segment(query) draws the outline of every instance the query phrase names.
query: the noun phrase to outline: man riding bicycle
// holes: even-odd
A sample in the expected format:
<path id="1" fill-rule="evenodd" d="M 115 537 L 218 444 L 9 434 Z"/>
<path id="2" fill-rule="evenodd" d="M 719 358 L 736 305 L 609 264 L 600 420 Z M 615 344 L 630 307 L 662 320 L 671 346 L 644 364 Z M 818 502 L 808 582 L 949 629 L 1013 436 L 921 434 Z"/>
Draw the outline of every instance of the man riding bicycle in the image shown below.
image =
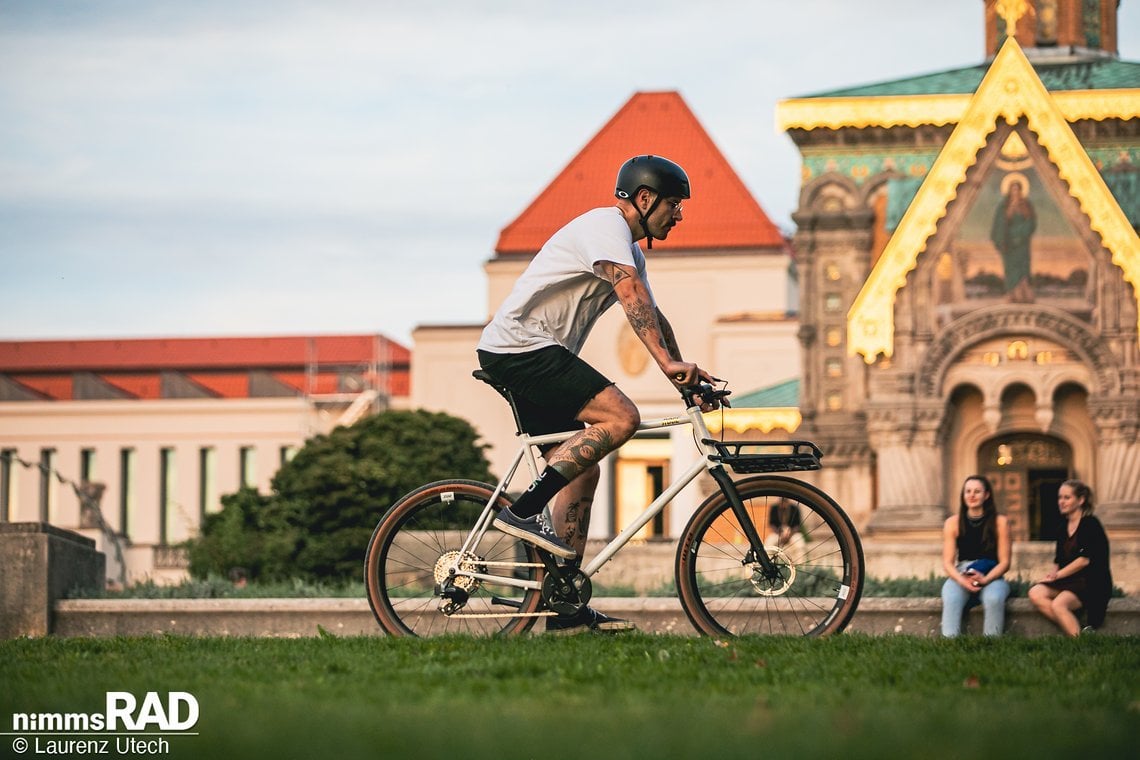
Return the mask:
<path id="1" fill-rule="evenodd" d="M 644 155 L 629 159 L 620 167 L 615 188 L 616 204 L 587 211 L 556 232 L 538 252 L 483 332 L 476 350 L 481 368 L 514 395 L 523 429 L 534 435 L 579 429 L 573 437 L 544 451 L 547 467 L 524 494 L 495 518 L 494 527 L 565 559 L 576 561 L 585 550 L 594 493 L 600 476 L 599 460 L 629 440 L 637 429 L 641 418 L 633 402 L 608 379 L 577 356 L 598 316 L 619 301 L 632 328 L 666 377 L 678 388 L 713 379 L 709 373 L 683 359 L 671 327 L 657 306 L 648 283 L 645 256 L 638 241 L 664 240 L 682 218 L 682 202 L 690 197 L 690 182 L 682 167 L 660 156 Z M 547 631 L 555 632 L 630 630 L 634 625 L 585 607 L 576 615 L 547 618 Z M 549 502 L 553 525 L 548 524 L 543 511 Z M 715 402 L 701 405 L 707 412 Z"/>

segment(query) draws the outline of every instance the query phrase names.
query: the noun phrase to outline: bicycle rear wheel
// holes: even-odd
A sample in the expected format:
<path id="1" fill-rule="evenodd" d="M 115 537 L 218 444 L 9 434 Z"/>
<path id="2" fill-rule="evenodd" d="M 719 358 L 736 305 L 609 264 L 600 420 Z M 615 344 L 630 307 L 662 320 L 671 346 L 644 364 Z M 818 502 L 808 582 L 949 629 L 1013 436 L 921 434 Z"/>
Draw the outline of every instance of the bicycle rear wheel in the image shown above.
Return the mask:
<path id="1" fill-rule="evenodd" d="M 736 516 L 723 493 L 717 491 L 697 509 L 682 535 L 675 564 L 676 580 L 682 606 L 696 629 L 711 636 L 760 635 L 820 636 L 842 631 L 856 610 L 864 582 L 864 562 L 860 539 L 848 517 L 829 496 L 809 484 L 781 476 L 760 476 L 736 482 L 736 487 L 770 557 L 781 573 L 778 579 L 765 578 L 757 562 L 744 562 L 750 547 Z M 800 519 L 799 529 L 784 543 L 768 537 L 770 512 L 780 504 L 796 506 Z"/>
<path id="2" fill-rule="evenodd" d="M 524 616 L 540 609 L 541 592 L 459 575 L 454 584 L 469 596 L 464 606 L 450 615 L 442 613 L 438 585 L 447 578 L 446 567 L 452 564 L 495 488 L 475 481 L 453 480 L 430 483 L 401 498 L 381 519 L 368 543 L 364 574 L 370 606 L 380 626 L 392 636 L 426 636 L 455 633 L 477 635 L 509 635 L 527 631 L 537 618 Z M 535 548 L 491 528 L 462 561 L 474 571 L 541 582 L 544 572 Z M 508 498 L 501 495 L 496 509 L 510 505 Z"/>

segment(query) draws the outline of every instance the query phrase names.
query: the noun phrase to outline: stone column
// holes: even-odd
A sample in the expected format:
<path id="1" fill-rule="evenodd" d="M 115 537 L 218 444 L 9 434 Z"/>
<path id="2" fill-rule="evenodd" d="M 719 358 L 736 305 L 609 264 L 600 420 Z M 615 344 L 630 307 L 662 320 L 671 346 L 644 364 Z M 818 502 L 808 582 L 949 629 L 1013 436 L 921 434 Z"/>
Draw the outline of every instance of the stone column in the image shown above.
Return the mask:
<path id="1" fill-rule="evenodd" d="M 915 413 L 912 409 L 879 407 L 873 412 L 869 411 L 870 438 L 877 455 L 878 507 L 869 524 L 870 531 L 875 534 L 892 533 L 900 536 L 929 536 L 938 532 L 945 515 L 943 453 L 937 439 L 941 413 L 929 409 Z"/>
<path id="2" fill-rule="evenodd" d="M 1108 529 L 1118 533 L 1140 534 L 1140 422 L 1137 418 L 1136 403 L 1119 402 L 1102 402 L 1090 404 L 1090 411 L 1099 433 L 1099 445 L 1094 496 L 1096 503 L 1096 513 Z"/>

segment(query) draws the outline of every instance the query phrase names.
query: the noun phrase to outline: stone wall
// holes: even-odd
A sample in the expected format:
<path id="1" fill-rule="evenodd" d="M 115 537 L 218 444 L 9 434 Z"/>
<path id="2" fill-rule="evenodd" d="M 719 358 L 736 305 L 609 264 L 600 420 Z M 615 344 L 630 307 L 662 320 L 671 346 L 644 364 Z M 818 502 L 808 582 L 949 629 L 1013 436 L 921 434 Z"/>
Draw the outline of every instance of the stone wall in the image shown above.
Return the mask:
<path id="1" fill-rule="evenodd" d="M 0 523 L 0 609 L 0 639 L 46 635 L 54 630 L 55 603 L 77 589 L 101 589 L 105 582 L 105 556 L 96 550 L 94 541 L 73 532 L 56 528 L 46 523 L 23 522 L 19 523 Z"/>

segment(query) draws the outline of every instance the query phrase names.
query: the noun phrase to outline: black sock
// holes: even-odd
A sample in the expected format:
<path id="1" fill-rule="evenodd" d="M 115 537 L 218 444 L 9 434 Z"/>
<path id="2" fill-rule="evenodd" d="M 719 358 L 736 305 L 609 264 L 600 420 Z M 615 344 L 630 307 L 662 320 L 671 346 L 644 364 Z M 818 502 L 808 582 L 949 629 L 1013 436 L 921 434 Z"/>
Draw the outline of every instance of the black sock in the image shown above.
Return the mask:
<path id="1" fill-rule="evenodd" d="M 563 488 L 570 482 L 560 473 L 552 467 L 547 467 L 528 489 L 510 508 L 511 512 L 520 518 L 525 519 L 539 514 L 550 500 Z"/>

